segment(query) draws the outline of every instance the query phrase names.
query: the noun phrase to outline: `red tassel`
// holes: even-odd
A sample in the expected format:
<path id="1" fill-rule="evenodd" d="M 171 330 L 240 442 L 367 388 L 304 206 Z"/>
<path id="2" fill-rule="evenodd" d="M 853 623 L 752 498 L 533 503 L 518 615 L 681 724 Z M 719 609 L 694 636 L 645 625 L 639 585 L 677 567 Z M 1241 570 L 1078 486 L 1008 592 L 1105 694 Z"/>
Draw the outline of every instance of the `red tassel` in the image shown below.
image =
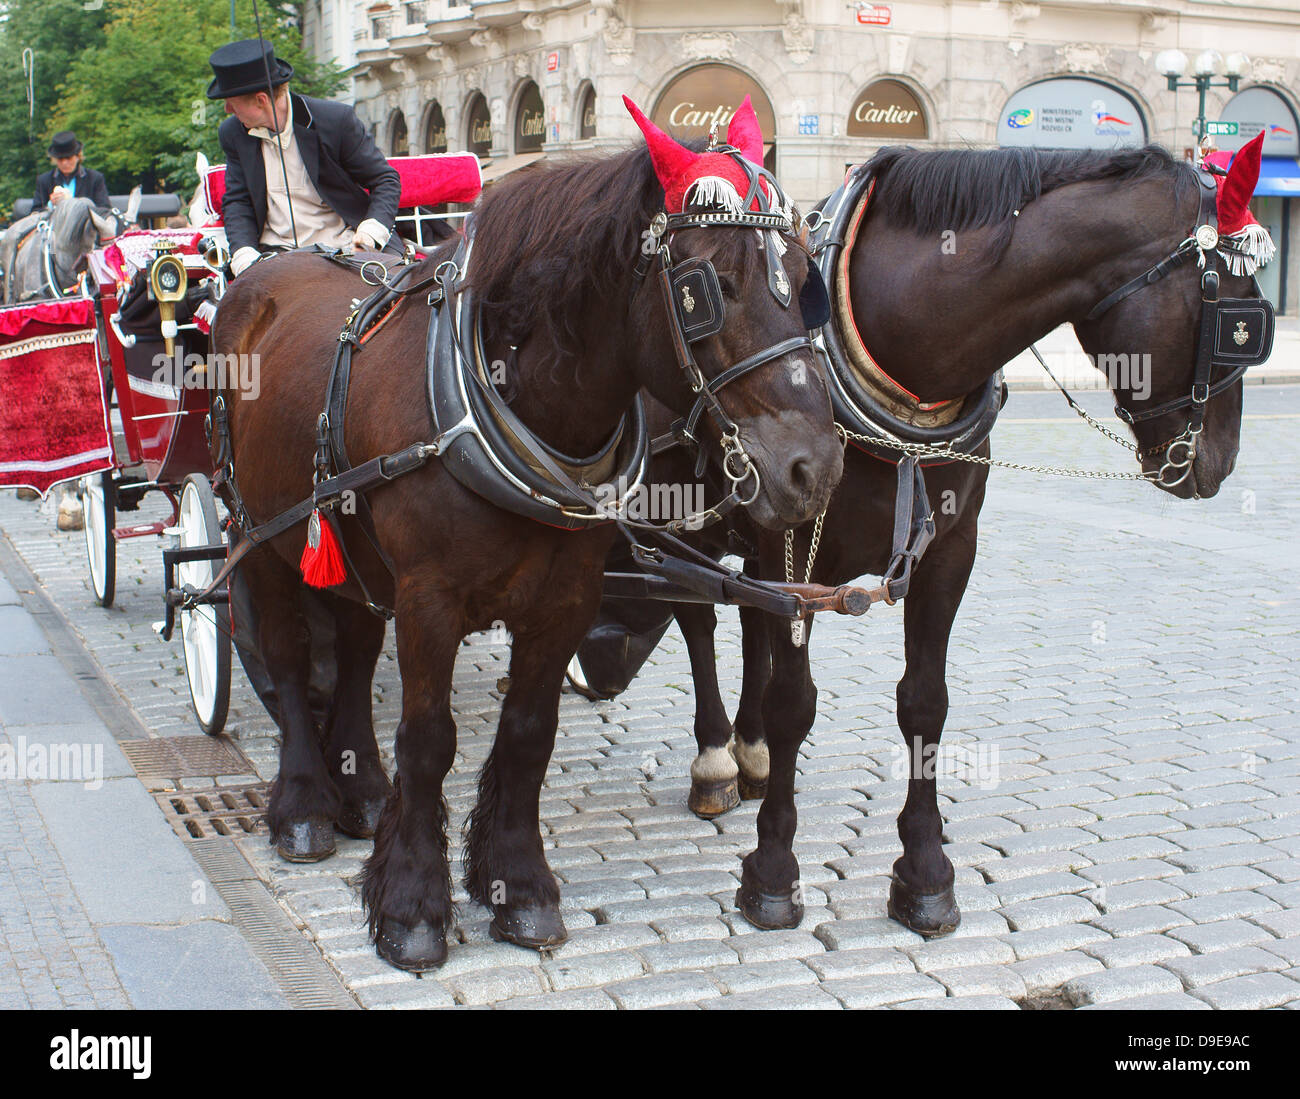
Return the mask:
<path id="1" fill-rule="evenodd" d="M 313 514 L 309 523 L 308 541 L 303 552 L 300 565 L 304 580 L 308 585 L 318 588 L 325 588 L 343 583 L 347 578 L 341 548 L 331 523 L 321 517 L 318 508 Z M 311 534 L 314 529 L 319 532 L 316 546 L 311 545 Z"/>

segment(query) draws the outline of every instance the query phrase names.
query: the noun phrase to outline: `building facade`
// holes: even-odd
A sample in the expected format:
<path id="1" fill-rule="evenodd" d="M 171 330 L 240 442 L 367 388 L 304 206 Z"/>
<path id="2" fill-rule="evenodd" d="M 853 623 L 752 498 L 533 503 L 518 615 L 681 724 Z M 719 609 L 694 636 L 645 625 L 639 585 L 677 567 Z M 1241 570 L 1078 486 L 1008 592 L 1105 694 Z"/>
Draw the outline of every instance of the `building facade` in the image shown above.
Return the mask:
<path id="1" fill-rule="evenodd" d="M 387 153 L 470 149 L 485 159 L 490 177 L 548 154 L 622 147 L 637 134 L 620 100 L 629 94 L 662 126 L 682 137 L 704 134 L 714 120 L 724 125 L 745 94 L 751 95 L 768 139 L 767 161 L 796 200 L 808 205 L 836 187 L 846 167 L 890 143 L 939 148 L 1008 145 L 1106 149 L 1156 142 L 1190 156 L 1200 97 L 1194 88 L 1170 91 L 1154 60 L 1162 50 L 1238 52 L 1247 56 L 1237 93 L 1216 85 L 1205 96 L 1206 119 L 1239 122 L 1238 136 L 1217 139 L 1229 149 L 1266 128 L 1266 167 L 1255 201 L 1256 216 L 1274 233 L 1281 255 L 1261 273 L 1261 282 L 1286 316 L 1300 313 L 1300 9 L 1295 0 L 1219 3 L 1212 0 L 937 0 L 884 4 L 838 0 L 424 0 L 312 0 L 306 5 L 305 40 L 315 55 L 335 58 L 352 76 L 351 99 Z"/>

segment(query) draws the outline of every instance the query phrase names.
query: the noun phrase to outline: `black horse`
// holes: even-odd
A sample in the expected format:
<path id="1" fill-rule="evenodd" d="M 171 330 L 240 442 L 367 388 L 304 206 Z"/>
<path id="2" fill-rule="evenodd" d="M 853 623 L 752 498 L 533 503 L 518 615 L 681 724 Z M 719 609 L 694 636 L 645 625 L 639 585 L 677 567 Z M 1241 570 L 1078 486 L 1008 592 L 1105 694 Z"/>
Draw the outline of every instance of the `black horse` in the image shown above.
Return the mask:
<path id="1" fill-rule="evenodd" d="M 1242 404 L 1240 371 L 1217 367 L 1210 386 L 1194 390 L 1199 348 L 1225 334 L 1210 330 L 1198 344 L 1204 293 L 1257 300 L 1259 291 L 1232 245 L 1201 228 L 1214 212 L 1214 183 L 1157 147 L 1111 154 L 884 150 L 865 167 L 876 183 L 844 256 L 846 309 L 832 321 L 842 339 L 851 323 L 880 370 L 921 407 L 937 408 L 982 390 L 1002 364 L 1063 323 L 1071 323 L 1094 365 L 1106 367 L 1121 415 L 1130 421 L 1141 471 L 1162 489 L 1181 498 L 1213 496 L 1234 466 Z M 692 767 L 691 808 L 706 818 L 727 811 L 743 797 L 761 797 L 758 849 L 745 859 L 739 906 L 760 927 L 794 927 L 803 915 L 795 892 L 795 757 L 815 718 L 816 696 L 807 644 L 796 645 L 788 623 L 742 608 L 744 680 L 733 730 L 717 689 L 711 607 L 681 604 L 674 609 L 686 640 L 695 683 L 698 756 Z M 952 864 L 943 851 L 935 777 L 922 763 L 936 751 L 949 707 L 945 674 L 950 631 L 974 564 L 988 466 L 936 459 L 924 471 L 937 533 L 913 575 L 904 606 L 906 671 L 897 687 L 897 719 L 912 760 L 907 800 L 897 823 L 904 851 L 894 866 L 888 912 L 927 937 L 952 931 L 959 922 Z M 842 480 L 825 515 L 810 579 L 833 585 L 884 569 L 890 559 L 897 477 L 895 465 L 850 437 Z M 593 693 L 612 695 L 626 685 L 667 624 L 668 607 L 611 603 L 580 651 Z M 710 538 L 715 554 L 749 546 L 747 572 L 781 578 L 787 553 L 782 538 L 740 523 L 730 544 Z M 792 562 L 801 580 L 815 527 L 809 524 L 794 533 Z M 655 480 L 692 476 L 681 453 L 663 455 Z M 1255 331 L 1252 346 L 1266 356 L 1272 313 L 1266 339 Z M 989 455 L 987 439 L 975 453 Z"/>
<path id="2" fill-rule="evenodd" d="M 554 494 L 618 468 L 643 432 L 634 411 L 641 388 L 684 415 L 707 395 L 714 405 L 700 427 L 709 451 L 728 466 L 757 525 L 780 531 L 824 509 L 843 466 L 826 386 L 793 297 L 810 277 L 807 256 L 793 230 L 787 207 L 772 182 L 748 167 L 760 214 L 717 178 L 741 170 L 738 152 L 708 152 L 699 163 L 709 185 L 664 214 L 663 166 L 642 147 L 623 155 L 534 169 L 492 189 L 472 215 L 470 258 L 443 246 L 405 278 L 445 298 L 435 329 L 439 364 L 447 347 L 480 364 L 430 394 L 425 362 L 432 322 L 424 291 L 397 299 L 352 364 L 345 447 L 354 468 L 436 438 L 440 455 L 369 495 L 370 529 L 346 513 L 306 532 L 324 545 L 335 523 L 353 565 L 326 597 L 333 609 L 338 684 L 318 735 L 309 698 L 311 632 L 298 565 L 305 535 L 302 521 L 243 558 L 238 568 L 259 611 L 257 646 L 275 690 L 283 749 L 267 817 L 280 855 L 295 862 L 323 858 L 334 852 L 333 827 L 376 841 L 364 873 L 364 899 L 379 954 L 398 967 L 420 971 L 442 963 L 453 918 L 442 785 L 455 753 L 450 694 L 455 654 L 465 634 L 502 622 L 513 637 L 509 689 L 468 829 L 466 879 L 469 895 L 492 909 L 495 936 L 538 948 L 564 941 L 557 884 L 546 863 L 538 828 L 538 797 L 554 742 L 564 668 L 598 609 L 603 563 L 615 530 L 589 509 L 542 505 L 543 492 L 515 494 L 484 459 L 474 475 L 499 488 L 509 511 L 463 483 L 474 440 L 501 439 L 497 460 L 547 465 Z M 317 426 L 340 341 L 339 327 L 361 285 L 354 271 L 298 252 L 259 263 L 234 282 L 218 313 L 212 341 L 218 353 L 260 356 L 259 399 L 224 392 L 231 452 L 223 491 L 242 528 L 268 522 L 311 494 Z M 395 608 L 404 711 L 395 742 L 397 773 L 391 791 L 378 757 L 371 717 L 371 683 L 385 628 L 364 602 Z M 683 352 L 679 319 L 664 291 L 687 265 L 698 275 L 705 260 L 726 297 L 726 322 Z M 467 435 L 464 420 L 442 420 L 459 384 L 490 410 Z M 678 186 L 696 154 L 679 148 L 672 153 Z M 481 328 L 474 328 L 470 298 L 482 303 Z"/>

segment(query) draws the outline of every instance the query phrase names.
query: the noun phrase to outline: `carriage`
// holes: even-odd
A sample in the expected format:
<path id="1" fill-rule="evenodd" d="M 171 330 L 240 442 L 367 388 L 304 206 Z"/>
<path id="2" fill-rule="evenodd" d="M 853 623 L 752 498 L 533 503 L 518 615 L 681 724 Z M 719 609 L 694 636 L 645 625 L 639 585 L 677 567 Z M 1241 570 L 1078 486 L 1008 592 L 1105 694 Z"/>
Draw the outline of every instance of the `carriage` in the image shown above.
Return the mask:
<path id="1" fill-rule="evenodd" d="M 88 255 L 85 276 L 69 295 L 0 308 L 0 362 L 20 396 L 0 412 L 0 434 L 19 457 L 8 464 L 0 453 L 0 484 L 33 488 L 43 493 L 55 485 L 75 480 L 83 506 L 88 577 L 96 605 L 111 608 L 116 592 L 118 541 L 161 536 L 173 540 L 163 551 L 165 618 L 154 627 L 165 641 L 180 627 L 186 676 L 196 721 L 211 736 L 223 731 L 229 700 L 232 640 L 228 590 L 213 591 L 198 605 L 184 605 L 184 592 L 207 588 L 227 552 L 223 524 L 212 487 L 213 468 L 206 427 L 213 391 L 242 380 L 210 367 L 208 329 L 225 286 L 229 252 L 220 216 L 225 170 L 201 165 L 202 229 L 131 229 Z M 452 194 L 440 183 L 439 156 L 393 158 L 403 182 L 400 222 L 410 222 L 418 247 L 427 244 L 431 219 L 457 216 L 429 211 L 470 195 Z M 136 202 L 131 212 L 143 222 L 178 214 L 181 204 L 175 195 L 156 195 Z M 165 520 L 130 522 L 146 494 L 165 495 L 172 512 Z M 56 412 L 48 402 L 61 399 Z"/>

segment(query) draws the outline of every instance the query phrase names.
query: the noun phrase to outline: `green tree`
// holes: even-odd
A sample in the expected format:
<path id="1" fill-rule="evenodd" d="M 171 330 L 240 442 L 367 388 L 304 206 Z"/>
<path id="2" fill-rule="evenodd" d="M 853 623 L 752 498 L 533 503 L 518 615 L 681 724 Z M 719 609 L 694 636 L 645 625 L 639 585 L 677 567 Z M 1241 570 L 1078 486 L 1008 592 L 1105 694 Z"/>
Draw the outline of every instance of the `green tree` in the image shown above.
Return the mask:
<path id="1" fill-rule="evenodd" d="M 93 142 L 93 165 L 124 189 L 136 180 L 188 196 L 196 183 L 195 153 L 202 150 L 214 164 L 224 160 L 216 132 L 225 115 L 223 101 L 206 99 L 206 89 L 213 75 L 207 61 L 211 51 L 230 40 L 230 0 L 104 0 L 108 18 L 99 41 L 86 46 L 69 66 L 48 124 L 48 130 L 75 129 L 90 151 Z M 263 35 L 295 70 L 294 89 L 307 95 L 336 95 L 345 81 L 334 62 L 317 63 L 302 51 L 299 4 L 258 2 Z M 256 37 L 252 0 L 236 0 L 236 38 Z"/>
<path id="2" fill-rule="evenodd" d="M 102 7 L 87 7 L 88 0 L 5 0 L 0 6 L 0 71 L 7 75 L 0 83 L 0 210 L 9 211 L 15 198 L 33 195 L 36 175 L 50 167 L 46 151 L 49 136 L 56 130 L 49 123 L 57 98 L 57 91 L 77 57 L 86 50 L 103 43 L 108 14 Z M 32 84 L 34 108 L 30 113 L 23 64 L 23 50 L 33 51 L 35 69 Z M 86 142 L 88 155 L 94 156 L 93 141 Z"/>

